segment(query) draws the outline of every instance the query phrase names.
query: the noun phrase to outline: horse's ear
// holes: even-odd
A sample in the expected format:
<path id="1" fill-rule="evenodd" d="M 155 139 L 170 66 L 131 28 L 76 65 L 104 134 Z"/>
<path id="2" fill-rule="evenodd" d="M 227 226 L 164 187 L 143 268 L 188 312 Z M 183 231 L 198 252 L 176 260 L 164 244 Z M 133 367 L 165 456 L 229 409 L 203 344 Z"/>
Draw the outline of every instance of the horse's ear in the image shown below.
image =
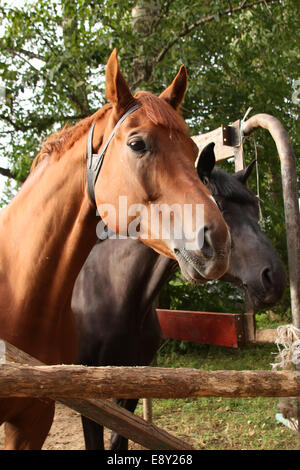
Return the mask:
<path id="1" fill-rule="evenodd" d="M 212 171 L 215 165 L 215 158 L 214 149 L 215 143 L 213 142 L 204 147 L 204 148 L 201 152 L 201 153 L 198 159 L 197 166 L 197 171 L 198 175 L 202 181 L 206 184 L 207 182 L 207 178 L 209 179 Z"/>
<path id="2" fill-rule="evenodd" d="M 117 57 L 117 49 L 114 49 L 107 63 L 106 70 L 106 96 L 109 101 L 115 106 L 119 109 L 126 108 L 134 99 L 126 82 L 119 68 L 119 65 Z"/>
<path id="3" fill-rule="evenodd" d="M 178 109 L 184 98 L 187 86 L 187 73 L 186 69 L 184 65 L 182 65 L 179 71 L 170 86 L 163 91 L 160 95 L 160 98 L 166 101 L 176 110 Z"/>
<path id="4" fill-rule="evenodd" d="M 246 185 L 248 179 L 251 173 L 256 162 L 256 159 L 254 159 L 246 168 L 235 173 L 234 176 L 236 178 L 243 184 Z"/>

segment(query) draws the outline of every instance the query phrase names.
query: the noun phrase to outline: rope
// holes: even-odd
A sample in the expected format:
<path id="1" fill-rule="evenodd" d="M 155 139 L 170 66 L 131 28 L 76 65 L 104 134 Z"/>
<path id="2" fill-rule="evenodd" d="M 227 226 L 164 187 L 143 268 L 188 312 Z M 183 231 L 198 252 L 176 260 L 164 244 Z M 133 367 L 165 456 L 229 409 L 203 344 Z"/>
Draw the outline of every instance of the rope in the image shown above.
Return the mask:
<path id="1" fill-rule="evenodd" d="M 261 205 L 260 192 L 259 170 L 258 165 L 258 155 L 256 142 L 254 134 L 252 137 L 253 139 L 255 155 L 256 173 L 257 198 L 258 202 L 259 212 L 259 223 L 262 227 L 263 225 L 263 217 Z M 240 140 L 242 146 L 243 138 L 243 125 L 250 112 L 251 112 L 253 108 L 249 107 L 243 117 L 241 121 L 240 132 Z"/>
<path id="2" fill-rule="evenodd" d="M 257 198 L 258 202 L 259 214 L 259 223 L 262 228 L 264 223 L 261 205 L 260 192 L 260 180 L 259 175 L 258 160 L 258 156 L 256 140 L 254 135 L 253 134 L 253 139 L 255 155 L 256 176 Z"/>
<path id="3" fill-rule="evenodd" d="M 248 108 L 242 119 L 240 123 L 239 131 L 240 143 L 240 147 L 244 148 L 243 147 L 243 140 L 244 136 L 243 131 L 244 123 L 247 117 L 252 110 L 253 109 L 252 107 L 248 107 Z"/>
<path id="4" fill-rule="evenodd" d="M 252 110 L 253 109 L 252 107 L 248 107 L 248 108 L 242 119 L 242 122 L 243 124 L 249 114 Z"/>
<path id="5" fill-rule="evenodd" d="M 275 343 L 278 349 L 278 353 L 276 357 L 276 362 L 272 364 L 272 370 L 280 368 L 284 370 L 293 368 L 293 365 L 298 365 L 300 362 L 300 329 L 291 324 L 280 326 L 277 329 L 277 335 L 275 339 Z M 289 419 L 290 427 L 296 431 L 298 431 L 298 420 L 294 418 L 298 418 L 297 402 L 297 398 L 289 397 L 281 397 L 278 402 L 278 409 L 284 418 Z"/>
<path id="6" fill-rule="evenodd" d="M 281 368 L 284 369 L 291 369 L 293 364 L 298 365 L 300 362 L 300 329 L 291 324 L 280 326 L 277 329 L 277 335 L 275 339 L 275 343 L 279 351 L 276 357 L 276 363 L 271 364 L 273 369 Z"/>

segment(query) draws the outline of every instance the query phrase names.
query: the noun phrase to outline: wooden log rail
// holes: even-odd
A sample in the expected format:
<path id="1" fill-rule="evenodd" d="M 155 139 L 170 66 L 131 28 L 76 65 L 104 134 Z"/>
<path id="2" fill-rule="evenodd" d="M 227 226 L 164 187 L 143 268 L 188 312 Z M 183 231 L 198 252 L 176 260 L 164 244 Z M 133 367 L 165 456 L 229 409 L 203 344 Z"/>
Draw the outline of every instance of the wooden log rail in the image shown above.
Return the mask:
<path id="1" fill-rule="evenodd" d="M 74 399 L 107 398 L 117 397 L 122 398 L 148 397 L 153 398 L 179 398 L 212 396 L 219 397 L 277 397 L 300 396 L 300 373 L 291 371 L 267 371 L 263 370 L 247 371 L 232 371 L 226 370 L 210 371 L 180 368 L 180 369 L 149 367 L 89 367 L 72 365 L 36 366 L 9 364 L 0 365 L 0 397 L 49 397 Z"/>
<path id="2" fill-rule="evenodd" d="M 99 399 L 76 399 L 64 398 L 59 399 L 53 398 L 57 401 L 74 410 L 99 424 L 108 428 L 128 439 L 139 444 L 148 449 L 159 450 L 192 450 L 193 446 L 151 423 L 147 422 L 139 417 L 110 401 Z M 34 366 L 41 366 L 43 363 L 21 350 L 6 341 L 0 340 L 0 370 L 3 364 L 19 363 Z"/>

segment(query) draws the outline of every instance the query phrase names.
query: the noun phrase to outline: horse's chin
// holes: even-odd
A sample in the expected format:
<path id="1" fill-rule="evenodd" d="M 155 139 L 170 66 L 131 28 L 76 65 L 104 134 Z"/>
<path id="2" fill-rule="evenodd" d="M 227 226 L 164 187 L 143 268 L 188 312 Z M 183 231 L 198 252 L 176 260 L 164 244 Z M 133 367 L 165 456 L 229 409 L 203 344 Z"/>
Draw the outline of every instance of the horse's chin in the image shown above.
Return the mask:
<path id="1" fill-rule="evenodd" d="M 250 293 L 249 289 L 245 288 L 245 293 L 247 293 L 247 301 L 252 311 L 256 312 L 260 310 L 270 309 L 272 307 L 278 302 L 276 301 L 272 301 L 268 302 L 264 300 L 262 298 L 265 293 L 262 293 L 260 298 L 259 292 L 255 294 L 251 292 Z"/>
<path id="2" fill-rule="evenodd" d="M 179 252 L 177 252 L 176 255 L 177 260 L 182 273 L 185 278 L 191 283 L 199 285 L 204 284 L 208 281 L 205 277 L 203 277 L 197 269 L 189 262 L 184 258 L 181 256 Z"/>
<path id="3" fill-rule="evenodd" d="M 234 285 L 243 290 L 247 297 L 247 307 L 251 309 L 251 310 L 255 312 L 269 308 L 273 306 L 278 302 L 279 298 L 274 301 L 268 302 L 264 300 L 266 297 L 266 291 L 255 291 L 244 284 L 242 280 L 232 275 L 227 272 L 219 279 L 222 281 L 227 282 Z"/>

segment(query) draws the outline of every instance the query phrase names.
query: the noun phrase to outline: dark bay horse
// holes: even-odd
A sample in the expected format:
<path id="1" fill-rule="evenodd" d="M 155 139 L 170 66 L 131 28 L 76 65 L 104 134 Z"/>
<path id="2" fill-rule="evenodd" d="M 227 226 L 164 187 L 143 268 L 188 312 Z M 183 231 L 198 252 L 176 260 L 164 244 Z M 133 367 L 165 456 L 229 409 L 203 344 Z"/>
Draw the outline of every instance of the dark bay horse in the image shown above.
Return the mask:
<path id="1" fill-rule="evenodd" d="M 227 270 L 230 250 L 230 234 L 221 213 L 210 197 L 207 188 L 200 184 L 196 175 L 191 178 L 198 149 L 187 133 L 186 125 L 177 110 L 184 97 L 187 85 L 187 74 L 183 65 L 170 86 L 158 98 L 148 92 L 141 92 L 133 97 L 119 68 L 116 50 L 109 57 L 106 69 L 106 92 L 109 103 L 94 114 L 75 125 L 51 136 L 44 144 L 34 163 L 31 174 L 11 203 L 0 211 L 0 337 L 42 361 L 48 364 L 75 362 L 77 355 L 76 328 L 71 308 L 71 300 L 74 283 L 97 238 L 96 227 L 99 219 L 96 215 L 96 204 L 103 221 L 118 233 L 127 233 L 134 216 L 125 212 L 120 213 L 120 219 L 113 221 L 113 214 L 119 210 L 120 195 L 126 199 L 129 208 L 144 205 L 139 220 L 142 241 L 159 252 L 174 259 L 180 258 L 181 265 L 192 279 L 219 278 Z M 50 400 L 9 398 L 0 400 L 0 424 L 5 423 L 5 449 L 40 449 L 48 433 L 53 419 L 54 403 Z M 199 202 L 204 206 L 204 224 L 199 230 L 206 231 L 206 244 L 190 251 L 185 246 L 185 239 L 163 238 L 149 229 L 148 218 L 154 204 L 169 206 L 176 203 L 179 209 L 190 203 L 195 209 Z M 190 216 L 179 220 L 185 233 L 186 226 L 197 226 L 196 211 L 192 211 Z M 99 152 L 105 152 L 102 168 Z M 163 229 L 158 217 L 156 227 Z M 193 238 L 199 238 L 196 230 Z"/>
<path id="2" fill-rule="evenodd" d="M 94 247 L 76 281 L 73 293 L 72 306 L 76 318 L 79 341 L 79 354 L 78 363 L 92 366 L 136 366 L 149 365 L 154 358 L 160 342 L 160 329 L 157 317 L 152 305 L 161 288 L 178 265 L 175 261 L 159 255 L 145 246 L 137 240 L 113 240 L 107 239 Z M 198 172 L 201 179 L 207 186 L 220 207 L 231 232 L 232 247 L 229 269 L 222 279 L 244 287 L 256 309 L 273 305 L 281 298 L 286 284 L 285 271 L 273 247 L 258 225 L 258 204 L 256 198 L 246 185 L 253 163 L 244 170 L 232 175 L 214 167 L 213 147 L 209 145 L 201 154 L 198 164 Z M 86 445 L 86 449 L 103 449 L 103 428 L 94 422 L 82 417 Z M 116 450 L 127 449 L 128 441 L 112 432 L 111 449 Z M 118 403 L 133 412 L 138 401 L 119 399 Z"/>

